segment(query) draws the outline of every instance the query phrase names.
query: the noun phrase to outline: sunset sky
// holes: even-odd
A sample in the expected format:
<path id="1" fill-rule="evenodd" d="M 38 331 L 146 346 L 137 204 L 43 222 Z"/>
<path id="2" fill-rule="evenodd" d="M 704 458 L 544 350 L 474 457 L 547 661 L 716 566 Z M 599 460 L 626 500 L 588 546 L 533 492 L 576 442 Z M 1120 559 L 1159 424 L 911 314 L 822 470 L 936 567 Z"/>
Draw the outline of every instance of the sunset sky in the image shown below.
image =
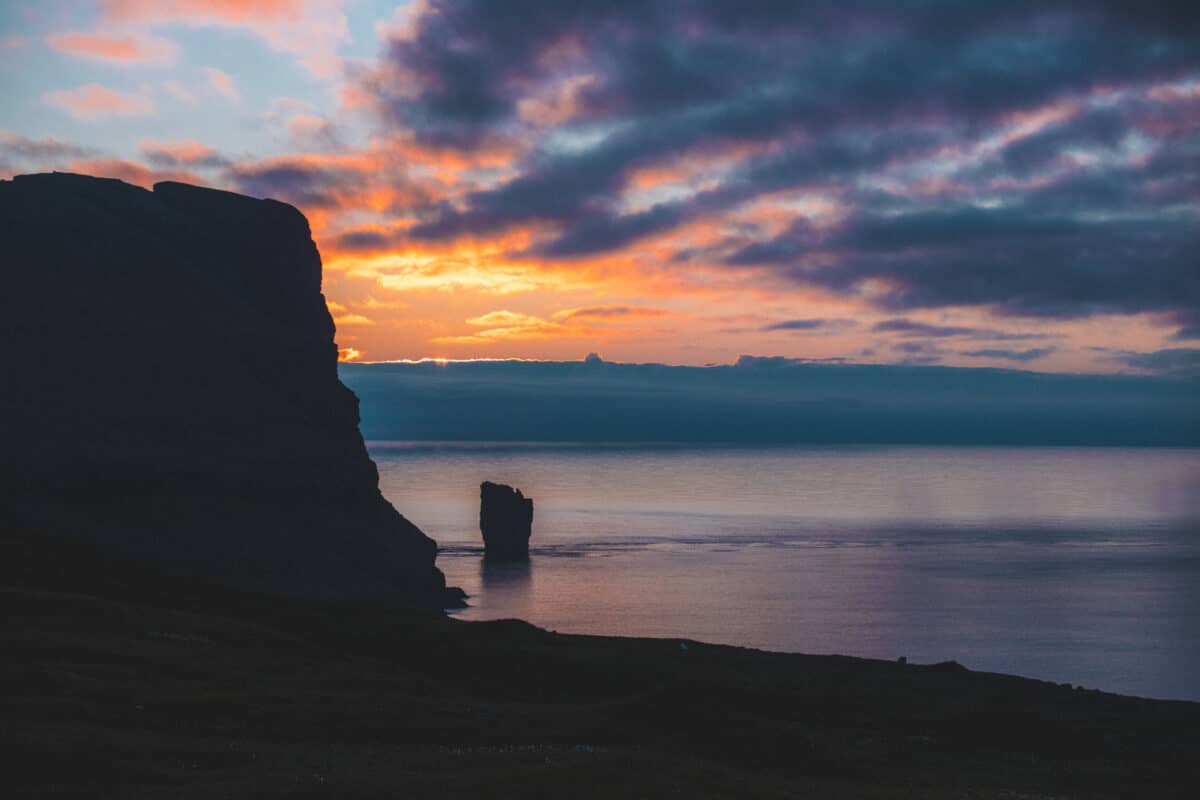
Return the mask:
<path id="1" fill-rule="evenodd" d="M 728 364 L 742 354 L 860 362 L 995 366 L 1052 371 L 1200 373 L 1200 4 L 1180 2 L 758 2 L 751 0 L 658 2 L 290 0 L 4 0 L 0 7 L 0 177 L 56 169 L 116 177 L 148 187 L 158 180 L 183 180 L 291 202 L 308 216 L 325 264 L 325 290 L 345 352 L 362 360 L 503 357 L 577 359 L 594 350 L 608 360 Z"/>

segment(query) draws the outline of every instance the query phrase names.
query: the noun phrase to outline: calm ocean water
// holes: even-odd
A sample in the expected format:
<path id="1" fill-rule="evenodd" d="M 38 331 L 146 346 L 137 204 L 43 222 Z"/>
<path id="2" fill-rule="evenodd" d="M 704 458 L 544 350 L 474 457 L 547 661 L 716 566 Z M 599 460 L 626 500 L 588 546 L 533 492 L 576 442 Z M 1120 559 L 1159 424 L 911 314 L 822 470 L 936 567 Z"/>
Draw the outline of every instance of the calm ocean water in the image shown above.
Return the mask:
<path id="1" fill-rule="evenodd" d="M 376 443 L 370 445 L 385 496 L 440 544 L 439 564 L 451 582 L 471 594 L 463 619 L 519 618 L 562 632 L 689 638 L 775 650 L 841 654 L 925 662 L 954 659 L 974 669 L 1005 672 L 1143 696 L 1200 700 L 1200 449 L 957 448 L 715 449 Z M 484 566 L 478 523 L 478 485 L 484 479 L 516 485 L 536 500 L 531 562 L 526 566 Z"/>

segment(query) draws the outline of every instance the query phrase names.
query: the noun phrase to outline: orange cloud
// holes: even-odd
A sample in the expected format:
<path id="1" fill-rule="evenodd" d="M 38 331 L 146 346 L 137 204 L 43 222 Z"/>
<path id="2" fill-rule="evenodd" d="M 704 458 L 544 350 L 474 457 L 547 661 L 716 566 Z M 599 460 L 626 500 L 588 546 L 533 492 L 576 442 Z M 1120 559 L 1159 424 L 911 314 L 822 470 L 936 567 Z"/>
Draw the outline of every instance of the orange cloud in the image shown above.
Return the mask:
<path id="1" fill-rule="evenodd" d="M 487 344 L 519 340 L 571 337 L 578 337 L 588 335 L 586 329 L 571 327 L 534 316 L 506 310 L 499 310 L 465 320 L 466 324 L 484 329 L 468 335 L 434 337 L 431 342 L 441 344 Z"/>
<path id="2" fill-rule="evenodd" d="M 340 315 L 334 318 L 335 326 L 338 328 L 357 326 L 372 326 L 376 324 L 375 321 L 361 314 L 350 313 Z"/>
<path id="3" fill-rule="evenodd" d="M 372 277 L 381 288 L 396 291 L 433 291 L 448 292 L 469 291 L 497 295 L 518 294 L 562 285 L 562 281 L 533 264 L 524 265 L 482 262 L 458 258 L 442 258 L 413 255 L 397 255 L 378 258 L 364 264 L 340 262 L 337 267 L 359 277 Z"/>
<path id="4" fill-rule="evenodd" d="M 297 136 L 310 136 L 314 134 L 318 134 L 329 127 L 332 124 L 323 118 L 307 114 L 297 114 L 290 119 L 287 124 L 289 132 Z"/>
<path id="5" fill-rule="evenodd" d="M 50 47 L 69 55 L 103 61 L 129 64 L 138 63 L 168 63 L 174 60 L 177 48 L 169 41 L 155 37 L 140 37 L 132 35 L 116 35 L 104 33 L 66 32 L 49 35 L 46 40 Z"/>
<path id="6" fill-rule="evenodd" d="M 153 110 L 153 104 L 148 96 L 121 93 L 94 83 L 82 86 L 76 89 L 50 92 L 42 96 L 45 101 L 80 119 L 90 121 L 110 116 L 133 116 L 150 114 Z"/>
<path id="7" fill-rule="evenodd" d="M 343 347 L 338 349 L 338 362 L 351 362 L 360 359 L 363 355 L 362 351 L 352 347 Z"/>
<path id="8" fill-rule="evenodd" d="M 477 147 L 467 150 L 450 147 L 438 147 L 421 144 L 406 137 L 399 136 L 388 140 L 374 142 L 375 146 L 391 158 L 404 162 L 407 166 L 424 169 L 448 186 L 459 184 L 463 179 L 462 173 L 474 170 L 500 170 L 513 167 L 524 146 L 516 140 L 499 137 L 495 137 Z"/>

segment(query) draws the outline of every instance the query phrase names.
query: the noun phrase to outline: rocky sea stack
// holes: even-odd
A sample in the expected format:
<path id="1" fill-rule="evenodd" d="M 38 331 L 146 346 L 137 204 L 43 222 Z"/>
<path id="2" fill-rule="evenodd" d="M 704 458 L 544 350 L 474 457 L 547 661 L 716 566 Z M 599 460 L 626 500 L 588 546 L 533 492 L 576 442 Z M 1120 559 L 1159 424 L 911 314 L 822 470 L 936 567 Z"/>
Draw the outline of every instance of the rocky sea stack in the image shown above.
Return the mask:
<path id="1" fill-rule="evenodd" d="M 437 545 L 380 496 L 376 470 L 358 430 L 358 400 L 337 378 L 334 327 L 321 292 L 321 261 L 304 215 L 289 205 L 176 183 L 159 183 L 150 192 L 118 181 L 57 173 L 23 176 L 0 183 L 0 216 L 5 222 L 4 290 L 0 304 L 13 354 L 0 410 L 11 433 L 0 470 L 0 525 L 25 533 L 73 539 L 177 573 L 260 591 L 334 600 L 397 600 L 435 607 L 455 599 L 434 563 Z"/>
<path id="2" fill-rule="evenodd" d="M 480 527 L 485 546 L 485 558 L 492 560 L 527 560 L 529 555 L 528 545 L 531 534 L 533 511 L 533 499 L 524 497 L 521 491 L 510 486 L 485 481 L 481 485 Z"/>

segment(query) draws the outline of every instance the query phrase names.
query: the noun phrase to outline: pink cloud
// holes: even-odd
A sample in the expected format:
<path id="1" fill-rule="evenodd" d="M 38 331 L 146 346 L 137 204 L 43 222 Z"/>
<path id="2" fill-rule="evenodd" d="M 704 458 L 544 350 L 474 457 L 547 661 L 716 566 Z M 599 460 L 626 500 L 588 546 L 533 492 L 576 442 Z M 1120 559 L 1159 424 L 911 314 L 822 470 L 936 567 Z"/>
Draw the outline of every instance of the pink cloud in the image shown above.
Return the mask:
<path id="1" fill-rule="evenodd" d="M 102 23 L 117 24 L 214 26 L 238 28 L 258 36 L 272 49 L 292 56 L 313 73 L 323 77 L 334 77 L 341 67 L 336 50 L 350 40 L 349 27 L 343 8 L 344 0 L 101 0 L 100 17 Z"/>
<path id="2" fill-rule="evenodd" d="M 232 77 L 227 73 L 219 69 L 212 67 L 207 67 L 205 70 L 210 87 L 215 91 L 230 100 L 235 100 L 239 99 L 239 94 L 237 90 Z"/>
<path id="3" fill-rule="evenodd" d="M 148 96 L 137 94 L 126 94 L 109 89 L 99 84 L 92 83 L 74 89 L 50 92 L 43 95 L 44 101 L 61 109 L 79 119 L 91 121 L 111 116 L 131 116 L 146 115 L 153 112 L 153 103 Z"/>
<path id="4" fill-rule="evenodd" d="M 102 0 L 101 11 L 106 18 L 118 21 L 181 21 L 203 19 L 215 19 L 235 23 L 244 23 L 263 20 L 294 19 L 304 15 L 304 3 L 299 0 Z"/>
<path id="5" fill-rule="evenodd" d="M 117 35 L 104 33 L 66 32 L 49 35 L 46 40 L 50 47 L 69 55 L 103 61 L 122 63 L 168 63 L 174 60 L 176 49 L 170 41 L 156 37 L 140 37 L 132 35 Z"/>

